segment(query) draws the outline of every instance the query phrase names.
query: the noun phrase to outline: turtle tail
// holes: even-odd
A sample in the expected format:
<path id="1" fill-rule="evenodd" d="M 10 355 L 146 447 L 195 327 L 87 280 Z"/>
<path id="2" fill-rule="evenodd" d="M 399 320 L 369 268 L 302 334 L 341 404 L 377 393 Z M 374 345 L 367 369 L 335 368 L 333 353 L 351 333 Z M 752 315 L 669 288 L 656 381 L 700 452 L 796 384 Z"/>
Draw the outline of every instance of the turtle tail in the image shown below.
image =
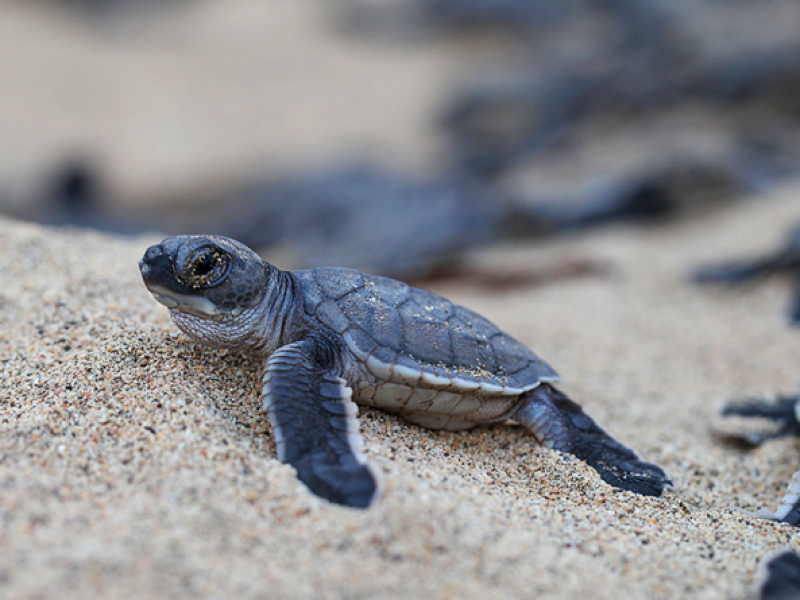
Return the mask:
<path id="1" fill-rule="evenodd" d="M 660 496 L 665 488 L 672 485 L 671 481 L 659 466 L 642 461 L 633 451 L 611 437 L 576 403 L 551 385 L 542 384 L 523 395 L 514 418 L 531 431 L 538 441 L 546 447 L 574 455 L 596 470 L 602 479 L 612 486 L 646 496 Z"/>

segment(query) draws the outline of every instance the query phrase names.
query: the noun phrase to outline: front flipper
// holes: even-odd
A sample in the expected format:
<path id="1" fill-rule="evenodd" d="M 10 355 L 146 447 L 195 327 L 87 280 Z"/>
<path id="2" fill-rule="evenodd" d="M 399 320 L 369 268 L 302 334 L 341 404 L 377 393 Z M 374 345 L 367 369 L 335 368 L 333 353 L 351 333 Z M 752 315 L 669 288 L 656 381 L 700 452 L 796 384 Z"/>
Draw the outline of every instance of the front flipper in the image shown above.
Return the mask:
<path id="1" fill-rule="evenodd" d="M 776 401 L 772 402 L 753 400 L 725 405 L 721 413 L 724 416 L 734 416 L 765 419 L 773 422 L 775 426 L 768 431 L 726 433 L 719 433 L 720 437 L 750 446 L 757 446 L 768 440 L 783 437 L 789 435 L 800 436 L 800 425 L 797 412 L 800 406 L 798 397 L 780 396 Z"/>
<path id="2" fill-rule="evenodd" d="M 785 494 L 775 512 L 763 508 L 752 514 L 756 516 L 789 524 L 795 526 L 800 526 L 800 470 L 794 474 Z"/>
<path id="3" fill-rule="evenodd" d="M 331 372 L 332 365 L 322 358 L 331 355 L 331 349 L 326 347 L 327 342 L 308 339 L 285 346 L 272 355 L 266 365 L 263 391 L 265 407 L 274 431 L 279 459 L 295 468 L 299 478 L 313 493 L 334 503 L 357 508 L 367 508 L 374 499 L 377 491 L 376 479 L 361 453 L 362 441 L 358 432 L 357 407 L 351 400 L 351 390 L 344 381 Z"/>
<path id="4" fill-rule="evenodd" d="M 594 422 L 578 405 L 556 389 L 546 384 L 541 384 L 521 399 L 520 406 L 513 418 L 532 431 L 540 443 L 549 448 L 572 454 L 594 468 L 604 481 L 615 487 L 643 495 L 660 496 L 666 486 L 671 485 L 671 481 L 660 467 L 643 461 L 631 450 L 613 439 Z"/>
<path id="5" fill-rule="evenodd" d="M 693 273 L 691 278 L 693 283 L 704 284 L 712 284 L 735 285 L 751 281 L 770 275 L 779 271 L 782 263 L 780 257 L 770 256 L 750 261 L 730 262 L 699 267 Z"/>

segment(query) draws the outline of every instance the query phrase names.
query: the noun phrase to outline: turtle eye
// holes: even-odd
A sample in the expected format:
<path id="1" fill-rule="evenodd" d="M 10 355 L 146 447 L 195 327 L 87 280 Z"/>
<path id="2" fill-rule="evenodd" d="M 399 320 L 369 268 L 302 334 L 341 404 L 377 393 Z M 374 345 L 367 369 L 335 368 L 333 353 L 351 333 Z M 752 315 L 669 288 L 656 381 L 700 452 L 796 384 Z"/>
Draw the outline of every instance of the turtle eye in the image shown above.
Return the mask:
<path id="1" fill-rule="evenodd" d="M 211 287 L 220 283 L 228 273 L 231 262 L 230 255 L 220 249 L 206 247 L 195 250 L 186 260 L 182 278 L 193 287 Z"/>

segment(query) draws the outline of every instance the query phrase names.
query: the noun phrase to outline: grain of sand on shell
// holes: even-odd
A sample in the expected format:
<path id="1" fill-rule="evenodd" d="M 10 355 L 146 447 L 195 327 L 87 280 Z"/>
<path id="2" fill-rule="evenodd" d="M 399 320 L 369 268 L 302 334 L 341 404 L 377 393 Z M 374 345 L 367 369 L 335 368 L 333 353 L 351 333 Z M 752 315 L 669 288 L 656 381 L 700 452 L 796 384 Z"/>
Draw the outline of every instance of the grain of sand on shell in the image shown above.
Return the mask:
<path id="1" fill-rule="evenodd" d="M 800 339 L 783 322 L 789 286 L 778 281 L 736 293 L 698 289 L 685 284 L 686 272 L 699 262 L 754 252 L 774 245 L 790 223 L 800 218 L 797 183 L 760 202 L 743 203 L 724 212 L 654 230 L 620 228 L 537 245 L 531 244 L 478 253 L 474 260 L 498 268 L 550 269 L 561 261 L 590 257 L 608 266 L 604 273 L 496 293 L 452 283 L 434 289 L 489 316 L 548 360 L 565 379 L 564 388 L 617 437 L 669 471 L 676 487 L 662 498 L 644 498 L 610 488 L 579 460 L 537 447 L 521 429 L 504 425 L 457 433 L 427 431 L 375 410 L 360 411 L 367 456 L 382 473 L 386 491 L 372 510 L 360 512 L 330 505 L 312 496 L 276 458 L 274 443 L 259 400 L 259 366 L 243 357 L 203 348 L 187 341 L 141 285 L 136 262 L 153 238 L 122 240 L 81 231 L 62 231 L 0 220 L 4 274 L 0 300 L 0 447 L 0 595 L 6 598 L 67 597 L 230 598 L 744 598 L 754 594 L 766 556 L 800 541 L 794 528 L 748 516 L 737 509 L 775 506 L 799 461 L 797 440 L 777 440 L 750 454 L 723 447 L 708 432 L 723 401 L 733 396 L 792 391 L 799 377 Z"/>

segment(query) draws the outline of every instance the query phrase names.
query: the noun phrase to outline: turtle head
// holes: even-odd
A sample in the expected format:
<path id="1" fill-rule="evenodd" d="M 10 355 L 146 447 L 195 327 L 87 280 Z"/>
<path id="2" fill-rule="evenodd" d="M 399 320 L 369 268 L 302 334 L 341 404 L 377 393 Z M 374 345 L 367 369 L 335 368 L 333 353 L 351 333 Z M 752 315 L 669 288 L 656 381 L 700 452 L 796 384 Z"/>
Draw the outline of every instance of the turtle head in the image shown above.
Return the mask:
<path id="1" fill-rule="evenodd" d="M 273 285 L 271 276 L 280 271 L 264 262 L 253 250 L 234 240 L 220 236 L 191 235 L 171 237 L 147 249 L 139 265 L 145 285 L 157 301 L 169 308 L 172 318 L 181 329 L 196 339 L 213 345 L 230 347 L 258 342 L 251 339 L 263 330 L 264 300 Z"/>
<path id="2" fill-rule="evenodd" d="M 236 317 L 259 302 L 266 290 L 267 274 L 263 262 L 255 252 L 234 240 L 218 236 L 175 236 L 148 248 L 139 264 L 145 285 L 157 301 L 172 309 L 215 320 L 224 320 Z"/>

